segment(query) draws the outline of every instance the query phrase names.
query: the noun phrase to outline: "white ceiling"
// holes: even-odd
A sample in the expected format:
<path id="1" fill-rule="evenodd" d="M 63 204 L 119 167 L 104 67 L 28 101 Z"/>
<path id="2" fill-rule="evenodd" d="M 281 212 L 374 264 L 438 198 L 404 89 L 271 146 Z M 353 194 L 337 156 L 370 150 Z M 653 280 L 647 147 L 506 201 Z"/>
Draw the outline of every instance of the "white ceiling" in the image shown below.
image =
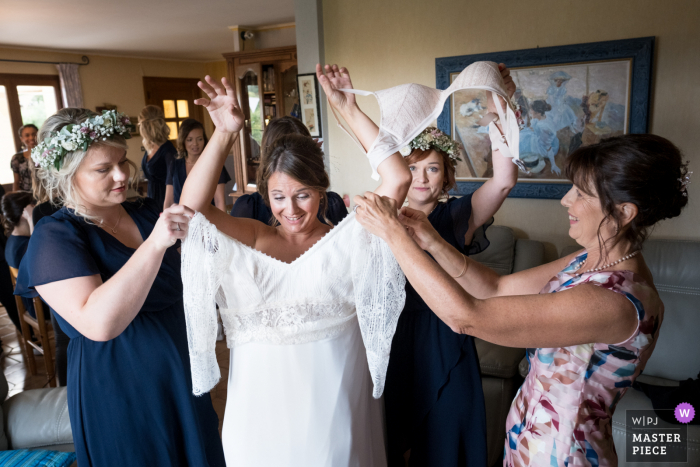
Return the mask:
<path id="1" fill-rule="evenodd" d="M 294 21 L 294 0 L 31 0 L 0 0 L 0 45 L 71 51 L 82 54 L 96 53 L 178 59 L 209 60 L 221 60 L 221 53 L 233 51 L 233 33 L 227 27 L 235 25 L 256 26 Z"/>

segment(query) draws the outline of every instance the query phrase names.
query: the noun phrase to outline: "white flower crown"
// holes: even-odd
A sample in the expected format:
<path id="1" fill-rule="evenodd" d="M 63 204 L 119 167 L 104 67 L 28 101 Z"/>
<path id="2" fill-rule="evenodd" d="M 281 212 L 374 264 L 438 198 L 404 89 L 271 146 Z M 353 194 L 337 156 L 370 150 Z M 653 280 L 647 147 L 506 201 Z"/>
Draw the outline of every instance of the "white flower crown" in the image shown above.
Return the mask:
<path id="1" fill-rule="evenodd" d="M 120 135 L 125 139 L 129 139 L 134 128 L 128 116 L 115 110 L 104 110 L 101 115 L 96 115 L 79 124 L 69 124 L 50 134 L 32 150 L 32 158 L 36 165 L 45 169 L 53 166 L 56 170 L 60 170 L 67 153 L 80 149 L 86 152 L 91 143 L 100 140 L 105 141 L 115 135 Z"/>
<path id="2" fill-rule="evenodd" d="M 452 164 L 456 165 L 458 161 L 462 161 L 459 157 L 461 145 L 453 140 L 441 131 L 434 127 L 429 127 L 424 130 L 406 146 L 400 150 L 400 154 L 404 157 L 409 156 L 415 149 L 419 149 L 425 151 L 432 149 L 436 149 L 447 154 Z"/>

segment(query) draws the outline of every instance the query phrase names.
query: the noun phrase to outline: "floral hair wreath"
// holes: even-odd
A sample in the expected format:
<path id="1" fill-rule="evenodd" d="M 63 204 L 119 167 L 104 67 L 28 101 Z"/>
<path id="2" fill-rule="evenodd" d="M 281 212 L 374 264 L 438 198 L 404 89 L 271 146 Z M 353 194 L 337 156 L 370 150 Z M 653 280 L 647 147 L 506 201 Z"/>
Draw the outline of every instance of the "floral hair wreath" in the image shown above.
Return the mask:
<path id="1" fill-rule="evenodd" d="M 105 141 L 115 135 L 120 135 L 125 139 L 129 139 L 134 128 L 128 116 L 115 110 L 104 110 L 101 115 L 96 115 L 79 124 L 69 124 L 50 134 L 32 150 L 32 158 L 36 166 L 47 169 L 53 166 L 56 170 L 60 170 L 66 155 L 70 152 L 77 150 L 87 151 L 88 147 L 94 142 L 100 140 Z"/>
<path id="2" fill-rule="evenodd" d="M 400 154 L 404 157 L 409 156 L 416 148 L 425 151 L 435 149 L 443 152 L 447 154 L 452 164 L 456 165 L 458 161 L 462 161 L 459 156 L 461 145 L 453 140 L 446 134 L 434 127 L 428 127 L 417 136 L 406 146 L 400 150 Z"/>

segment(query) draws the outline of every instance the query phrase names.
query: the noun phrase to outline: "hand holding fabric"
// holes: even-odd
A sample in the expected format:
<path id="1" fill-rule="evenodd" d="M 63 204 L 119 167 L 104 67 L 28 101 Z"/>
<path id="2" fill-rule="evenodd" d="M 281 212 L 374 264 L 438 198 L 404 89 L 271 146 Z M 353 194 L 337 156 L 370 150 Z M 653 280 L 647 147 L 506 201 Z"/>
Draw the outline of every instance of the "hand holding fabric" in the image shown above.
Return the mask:
<path id="1" fill-rule="evenodd" d="M 161 250 L 165 250 L 176 243 L 177 241 L 186 238 L 189 223 L 195 212 L 186 206 L 174 204 L 163 211 L 147 241 L 154 243 L 157 248 Z"/>
<path id="2" fill-rule="evenodd" d="M 356 217 L 360 224 L 368 231 L 386 241 L 390 236 L 398 231 L 405 232 L 405 228 L 399 223 L 398 215 L 397 202 L 392 198 L 381 196 L 371 192 L 366 192 L 363 197 L 359 195 L 354 198 Z"/>
<path id="3" fill-rule="evenodd" d="M 329 103 L 333 107 L 344 116 L 349 112 L 356 109 L 357 106 L 354 94 L 341 91 L 339 89 L 354 89 L 352 83 L 348 70 L 344 67 L 340 68 L 336 65 L 326 65 L 322 70 L 321 64 L 316 64 L 316 75 L 328 99 Z"/>
<path id="4" fill-rule="evenodd" d="M 424 212 L 407 207 L 403 207 L 398 218 L 401 223 L 406 227 L 406 229 L 413 239 L 423 250 L 430 251 L 432 245 L 442 240 L 439 234 L 435 229 Z"/>

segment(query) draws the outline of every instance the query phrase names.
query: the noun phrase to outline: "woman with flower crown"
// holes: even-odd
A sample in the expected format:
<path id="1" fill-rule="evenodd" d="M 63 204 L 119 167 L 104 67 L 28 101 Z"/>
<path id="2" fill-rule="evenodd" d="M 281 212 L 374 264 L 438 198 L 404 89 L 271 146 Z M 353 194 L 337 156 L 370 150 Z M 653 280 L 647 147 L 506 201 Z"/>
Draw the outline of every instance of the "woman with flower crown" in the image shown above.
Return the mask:
<path id="1" fill-rule="evenodd" d="M 39 293 L 55 313 L 61 328 L 70 338 L 68 349 L 68 409 L 79 466 L 225 466 L 218 430 L 218 419 L 208 394 L 193 397 L 190 362 L 188 356 L 179 255 L 174 243 L 185 237 L 193 210 L 174 205 L 160 214 L 163 206 L 148 198 L 126 201 L 126 190 L 137 170 L 125 155 L 132 125 L 127 116 L 108 110 L 99 115 L 86 109 L 66 108 L 47 118 L 39 134 L 39 144 L 31 154 L 50 200 L 61 199 L 65 206 L 36 225 L 20 268 L 16 294 L 27 295 Z"/>
<path id="2" fill-rule="evenodd" d="M 389 466 L 402 466 L 408 461 L 410 466 L 487 466 L 485 407 L 478 360 L 473 337 L 455 333 L 432 312 L 411 285 L 406 282 L 406 305 L 400 316 L 392 344 L 385 389 L 385 399 Z M 492 147 L 494 175 L 472 194 L 456 198 L 447 194 L 455 185 L 455 168 L 459 155 L 459 145 L 448 136 L 433 127 L 428 127 L 401 151 L 413 176 L 407 196 L 408 207 L 423 212 L 442 238 L 466 255 L 477 254 L 489 245 L 485 232 L 495 214 L 517 181 L 517 166 Z M 337 88 L 353 88 L 347 69 L 326 66 L 326 74 Z M 501 64 L 499 68 L 509 95 L 513 95 L 515 86 L 505 65 Z M 497 113 L 491 93 L 488 93 L 488 112 Z M 324 90 L 328 86 L 326 77 L 317 73 Z"/>

